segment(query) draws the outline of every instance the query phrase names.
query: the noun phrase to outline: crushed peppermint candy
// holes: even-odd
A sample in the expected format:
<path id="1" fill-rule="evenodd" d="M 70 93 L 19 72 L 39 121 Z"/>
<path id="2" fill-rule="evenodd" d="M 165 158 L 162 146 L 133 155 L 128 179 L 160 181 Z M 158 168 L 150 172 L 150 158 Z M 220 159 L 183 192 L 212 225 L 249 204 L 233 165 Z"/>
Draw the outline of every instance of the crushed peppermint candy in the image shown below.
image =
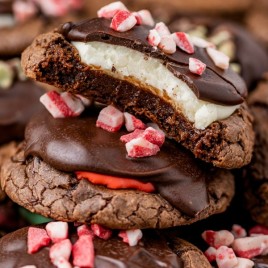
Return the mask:
<path id="1" fill-rule="evenodd" d="M 231 268 L 238 264 L 238 260 L 232 248 L 230 248 L 226 246 L 222 246 L 218 248 L 216 254 L 216 261 L 219 268 Z"/>
<path id="2" fill-rule="evenodd" d="M 209 47 L 207 47 L 206 50 L 209 56 L 212 60 L 216 66 L 224 70 L 229 68 L 229 64 L 230 58 L 228 56 L 221 52 L 213 48 Z"/>
<path id="3" fill-rule="evenodd" d="M 113 30 L 120 32 L 125 32 L 129 30 L 134 27 L 137 23 L 137 20 L 134 14 L 128 11 L 124 10 L 121 10 L 117 12 L 112 19 L 110 26 Z"/>
<path id="4" fill-rule="evenodd" d="M 194 47 L 190 38 L 189 39 L 189 35 L 184 32 L 176 32 L 172 34 L 173 39 L 178 47 L 182 50 L 189 54 L 193 54 L 194 52 Z"/>
<path id="5" fill-rule="evenodd" d="M 161 50 L 167 54 L 172 54 L 176 52 L 176 44 L 174 40 L 171 35 L 164 35 L 166 36 L 162 36 L 159 44 L 158 45 L 158 46 Z"/>
<path id="6" fill-rule="evenodd" d="M 119 232 L 118 236 L 122 238 L 124 242 L 129 244 L 129 246 L 136 246 L 142 237 L 143 235 L 141 230 L 139 229 L 135 229 L 133 230 L 124 230 Z"/>
<path id="7" fill-rule="evenodd" d="M 155 24 L 155 23 L 150 11 L 143 9 L 145 10 L 141 10 L 137 12 L 133 12 L 133 13 L 135 16 L 137 20 L 137 24 L 139 25 L 143 25 L 154 26 Z"/>
<path id="8" fill-rule="evenodd" d="M 195 58 L 191 58 L 190 56 L 189 61 L 189 69 L 192 73 L 200 75 L 202 75 L 206 68 L 206 64 L 199 60 Z"/>
<path id="9" fill-rule="evenodd" d="M 153 29 L 149 31 L 149 34 L 147 38 L 150 45 L 154 47 L 156 47 L 160 44 L 161 38 L 161 37 L 156 29 Z"/>
<path id="10" fill-rule="evenodd" d="M 108 4 L 97 11 L 97 15 L 98 17 L 109 18 L 107 19 L 113 18 L 118 11 L 128 11 L 127 7 L 120 1 L 119 1 Z"/>

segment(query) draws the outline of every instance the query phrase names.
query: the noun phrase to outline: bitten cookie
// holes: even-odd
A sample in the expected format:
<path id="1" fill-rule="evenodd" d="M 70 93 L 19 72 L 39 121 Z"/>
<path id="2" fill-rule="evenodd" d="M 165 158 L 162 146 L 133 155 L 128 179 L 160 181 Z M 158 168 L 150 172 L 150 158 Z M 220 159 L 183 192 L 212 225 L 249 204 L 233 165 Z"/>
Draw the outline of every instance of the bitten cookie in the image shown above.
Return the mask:
<path id="1" fill-rule="evenodd" d="M 165 228 L 173 226 L 188 224 L 225 210 L 234 194 L 234 184 L 232 174 L 228 171 L 215 168 L 198 160 L 189 152 L 174 141 L 167 139 L 157 154 L 148 157 L 136 158 L 128 157 L 125 145 L 119 138 L 128 133 L 124 128 L 112 133 L 95 126 L 99 109 L 92 107 L 78 117 L 70 118 L 53 118 L 46 110 L 35 115 L 27 127 L 24 145 L 19 147 L 17 153 L 2 166 L 1 179 L 2 187 L 12 200 L 31 211 L 53 219 L 60 220 L 85 223 L 97 223 L 112 228 L 130 229 L 135 228 Z M 110 178 L 111 182 L 107 184 L 91 178 L 98 178 L 98 173 Z M 121 187 L 111 187 L 117 182 L 119 177 Z M 129 179 L 136 181 L 130 184 Z M 137 184 L 143 184 L 137 188 Z"/>
<path id="2" fill-rule="evenodd" d="M 198 46 L 191 47 L 191 51 L 186 52 L 174 45 L 175 50 L 171 53 L 165 50 L 165 46 L 152 46 L 149 42 L 148 35 L 153 28 L 145 25 L 137 25 L 128 31 L 120 32 L 110 28 L 111 19 L 98 18 L 91 20 L 86 20 L 80 23 L 65 23 L 59 31 L 39 36 L 25 51 L 22 56 L 22 65 L 26 75 L 34 79 L 54 85 L 64 90 L 98 101 L 107 105 L 112 104 L 122 110 L 155 123 L 166 132 L 168 136 L 192 151 L 195 156 L 218 167 L 227 168 L 238 168 L 250 162 L 253 146 L 254 135 L 249 112 L 244 100 L 247 94 L 246 86 L 240 77 L 228 68 L 227 57 L 221 54 L 219 64 L 217 51 L 212 49 Z M 205 63 L 206 67 L 202 74 L 197 74 L 189 70 L 189 62 L 191 57 Z M 155 27 L 165 28 L 159 24 Z M 179 34 L 173 38 L 181 38 Z"/>
<path id="3" fill-rule="evenodd" d="M 69 225 L 69 235 L 63 242 L 60 251 L 60 241 L 58 244 L 58 253 L 53 254 L 53 246 L 56 250 L 57 243 L 52 243 L 48 241 L 47 246 L 41 248 L 36 252 L 31 254 L 27 253 L 27 244 L 31 243 L 31 238 L 33 241 L 38 238 L 39 231 L 46 233 L 44 225 L 40 226 L 23 228 L 11 233 L 0 239 L 0 263 L 1 267 L 7 267 L 11 268 L 20 267 L 27 265 L 34 265 L 39 268 L 55 267 L 52 262 L 57 263 L 57 258 L 64 255 L 65 264 L 70 263 L 85 264 L 87 268 L 90 261 L 96 268 L 111 267 L 127 267 L 131 268 L 140 267 L 148 268 L 167 267 L 178 268 L 182 267 L 187 268 L 207 268 L 211 267 L 205 256 L 193 245 L 177 237 L 170 238 L 162 234 L 152 230 L 143 231 L 143 236 L 136 246 L 131 246 L 126 243 L 114 232 L 111 237 L 105 239 L 94 236 L 93 241 L 90 234 L 83 234 L 77 235 L 77 229 Z M 31 228 L 35 228 L 36 237 L 29 235 Z M 88 231 L 93 233 L 88 225 Z M 72 259 L 68 259 L 72 253 Z"/>

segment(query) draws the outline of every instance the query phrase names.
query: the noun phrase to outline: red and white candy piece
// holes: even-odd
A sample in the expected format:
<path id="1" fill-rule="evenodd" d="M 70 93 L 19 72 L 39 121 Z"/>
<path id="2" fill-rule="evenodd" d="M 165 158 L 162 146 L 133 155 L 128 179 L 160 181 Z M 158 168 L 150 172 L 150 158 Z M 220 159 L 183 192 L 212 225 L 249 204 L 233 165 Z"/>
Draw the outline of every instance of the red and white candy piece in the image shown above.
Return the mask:
<path id="1" fill-rule="evenodd" d="M 237 224 L 234 224 L 232 227 L 232 231 L 231 231 L 233 234 L 235 238 L 237 238 L 246 237 L 247 235 L 246 230 L 241 226 Z"/>
<path id="2" fill-rule="evenodd" d="M 258 225 L 257 225 L 253 227 L 249 230 L 249 234 L 251 235 L 255 234 L 259 234 L 268 235 L 268 228 L 264 226 Z"/>
<path id="3" fill-rule="evenodd" d="M 148 38 L 147 38 L 150 45 L 156 47 L 158 46 L 161 40 L 161 37 L 156 29 L 153 29 L 149 31 L 149 33 Z"/>
<path id="4" fill-rule="evenodd" d="M 229 65 L 230 58 L 228 56 L 221 52 L 213 48 L 209 47 L 206 48 L 206 49 L 209 56 L 212 60 L 216 66 L 222 69 L 228 69 Z"/>
<path id="5" fill-rule="evenodd" d="M 133 12 L 133 13 L 135 16 L 137 20 L 137 24 L 139 25 L 143 25 L 154 26 L 155 23 L 153 18 L 150 12 L 150 11 L 143 9 L 145 10 L 141 10 L 137 12 Z"/>
<path id="6" fill-rule="evenodd" d="M 141 230 L 139 229 L 136 229 L 132 230 L 123 230 L 119 232 L 118 236 L 122 238 L 123 238 L 123 242 L 128 243 L 130 247 L 131 246 L 136 246 L 143 235 Z"/>
<path id="7" fill-rule="evenodd" d="M 213 247 L 209 247 L 204 253 L 204 254 L 210 263 L 211 262 L 212 262 L 216 260 L 216 255 L 217 249 Z"/>
<path id="8" fill-rule="evenodd" d="M 69 260 L 71 253 L 72 249 L 72 245 L 69 239 L 66 239 L 56 243 L 50 248 L 49 255 L 52 263 L 57 266 L 58 263 L 61 262 L 62 259 L 64 259 L 67 261 Z"/>
<path id="9" fill-rule="evenodd" d="M 156 155 L 160 150 L 159 146 L 156 145 L 148 141 L 145 138 L 139 137 L 135 139 L 133 139 L 127 143 L 126 144 L 126 149 L 129 157 L 137 158 L 142 157 L 146 157 Z"/>
<path id="10" fill-rule="evenodd" d="M 93 230 L 93 234 L 102 239 L 107 240 L 112 236 L 112 232 L 111 230 L 104 227 L 98 224 L 92 224 L 91 227 L 92 232 Z"/>
<path id="11" fill-rule="evenodd" d="M 236 257 L 234 252 L 232 248 L 229 248 L 225 246 L 222 246 L 218 248 L 216 254 L 216 261 L 219 268 L 231 268 L 235 267 L 238 263 L 237 257 Z"/>
<path id="12" fill-rule="evenodd" d="M 193 54 L 194 52 L 194 47 L 192 43 L 190 38 L 189 38 L 188 34 L 187 34 L 183 32 L 176 32 L 172 34 L 173 39 L 178 47 L 182 50 L 189 54 Z"/>
<path id="13" fill-rule="evenodd" d="M 15 15 L 16 21 L 22 22 L 26 21 L 36 15 L 38 12 L 37 6 L 32 2 L 31 1 L 27 1 L 17 0 L 18 1 L 14 1 L 12 7 L 14 15 Z"/>
<path id="14" fill-rule="evenodd" d="M 234 240 L 232 246 L 235 252 L 239 257 L 248 258 L 250 258 L 249 259 L 262 254 L 267 248 L 268 242 L 268 236 L 266 235 L 258 235 L 260 236 L 248 237 L 238 238 Z"/>
<path id="15" fill-rule="evenodd" d="M 154 144 L 159 146 L 160 147 L 162 146 L 165 140 L 165 134 L 161 131 L 159 131 L 151 127 L 147 127 L 143 133 L 141 135 L 142 138 L 144 138 L 148 141 Z"/>
<path id="16" fill-rule="evenodd" d="M 122 126 L 124 122 L 124 116 L 122 112 L 114 107 L 114 106 L 109 105 L 101 110 L 98 117 L 96 124 L 96 126 L 101 128 L 110 132 L 115 132 L 119 130 Z"/>
<path id="17" fill-rule="evenodd" d="M 92 237 L 93 239 L 94 235 L 94 234 L 91 228 L 87 225 L 84 224 L 80 226 L 77 229 L 77 234 L 79 237 L 83 235 L 88 235 Z"/>
<path id="18" fill-rule="evenodd" d="M 176 52 L 176 44 L 172 36 L 170 35 L 164 35 L 166 36 L 162 36 L 160 42 L 158 46 L 162 51 L 168 54 L 172 54 Z"/>
<path id="19" fill-rule="evenodd" d="M 216 248 L 216 249 L 222 246 L 228 246 L 232 244 L 234 240 L 234 237 L 232 233 L 226 230 L 222 230 L 218 231 L 207 230 L 202 233 L 202 238 L 211 246 Z"/>
<path id="20" fill-rule="evenodd" d="M 139 119 L 127 112 L 124 112 L 124 116 L 125 126 L 127 130 L 127 131 L 131 132 L 135 130 L 136 129 L 145 129 L 146 127 L 146 125 Z"/>
<path id="21" fill-rule="evenodd" d="M 155 30 L 157 31 L 161 38 L 164 36 L 170 35 L 171 34 L 169 29 L 168 28 L 165 23 L 161 22 L 157 23 L 155 26 Z"/>
<path id="22" fill-rule="evenodd" d="M 73 258 L 73 263 L 75 266 L 82 267 L 90 267 L 90 268 L 94 267 L 94 258 L 95 260 L 94 251 L 94 247 L 92 239 L 92 237 L 87 235 L 83 235 L 79 237 L 79 238 L 73 246 L 72 252 Z"/>
<path id="23" fill-rule="evenodd" d="M 110 27 L 114 30 L 120 32 L 125 32 L 129 30 L 134 27 L 137 23 L 137 20 L 134 14 L 130 13 L 129 11 L 121 10 L 122 11 L 118 11 L 114 16 L 111 22 Z"/>
<path id="24" fill-rule="evenodd" d="M 80 115 L 83 111 L 84 110 L 84 106 L 79 98 L 77 98 L 71 94 L 67 92 L 60 94 L 55 91 L 51 91 L 46 93 L 40 97 L 40 101 L 46 108 L 54 118 L 57 118 L 72 117 Z"/>
<path id="25" fill-rule="evenodd" d="M 89 99 L 79 94 L 76 94 L 75 96 L 80 99 L 84 106 L 88 107 L 91 106 L 92 102 L 93 103 L 92 99 Z"/>
<path id="26" fill-rule="evenodd" d="M 44 247 L 49 245 L 51 240 L 46 231 L 46 230 L 34 227 L 29 227 L 28 231 L 27 244 L 27 248 L 28 248 L 27 252 L 30 254 L 37 252 L 40 248 Z"/>
<path id="27" fill-rule="evenodd" d="M 118 2 L 114 2 L 107 5 L 98 10 L 97 13 L 98 17 L 109 18 L 113 18 L 115 14 L 119 11 L 128 11 L 128 10 L 124 4 L 120 1 L 116 1 Z"/>
<path id="28" fill-rule="evenodd" d="M 215 45 L 213 43 L 209 42 L 202 38 L 195 36 L 190 36 L 190 38 L 193 44 L 194 45 L 198 47 L 205 48 L 210 47 L 215 48 Z"/>
<path id="29" fill-rule="evenodd" d="M 63 257 L 59 257 L 61 258 L 56 259 L 53 264 L 58 268 L 72 268 L 72 266 L 70 262 Z"/>
<path id="30" fill-rule="evenodd" d="M 58 221 L 56 222 L 50 222 L 45 226 L 48 235 L 54 243 L 60 242 L 61 241 L 67 239 L 68 235 L 68 224 L 65 222 Z"/>
<path id="31" fill-rule="evenodd" d="M 199 60 L 195 58 L 191 58 L 190 56 L 189 61 L 189 69 L 192 73 L 200 75 L 202 75 L 206 68 L 206 64 Z"/>
<path id="32" fill-rule="evenodd" d="M 254 267 L 254 262 L 248 259 L 244 258 L 239 258 L 238 256 L 237 261 L 238 259 L 238 263 L 235 267 L 234 265 L 234 268 L 250 268 Z"/>
<path id="33" fill-rule="evenodd" d="M 120 138 L 120 142 L 121 141 L 125 143 L 129 143 L 128 142 L 139 137 L 141 137 L 141 136 L 144 131 L 144 130 L 139 129 L 135 129 L 134 132 L 124 135 L 123 134 Z"/>

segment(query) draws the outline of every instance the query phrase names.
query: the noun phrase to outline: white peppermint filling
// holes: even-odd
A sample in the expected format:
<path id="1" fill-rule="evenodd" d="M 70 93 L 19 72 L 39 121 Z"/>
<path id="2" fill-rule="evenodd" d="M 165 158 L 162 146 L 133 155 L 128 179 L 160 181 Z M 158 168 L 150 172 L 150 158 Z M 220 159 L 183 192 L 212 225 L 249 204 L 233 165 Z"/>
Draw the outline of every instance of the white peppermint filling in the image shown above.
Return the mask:
<path id="1" fill-rule="evenodd" d="M 144 56 L 144 54 L 126 47 L 108 44 L 101 42 L 90 42 L 86 43 L 82 42 L 71 42 L 78 50 L 82 62 L 96 68 L 100 68 L 112 76 L 119 79 L 124 79 L 140 81 L 143 84 L 149 86 L 153 93 L 162 97 L 171 102 L 175 108 L 181 110 L 184 115 L 189 121 L 194 123 L 195 128 L 200 129 L 204 129 L 213 122 L 229 117 L 240 105 L 230 106 L 217 105 L 203 100 L 199 100 L 187 84 L 175 76 L 163 65 L 161 60 Z"/>

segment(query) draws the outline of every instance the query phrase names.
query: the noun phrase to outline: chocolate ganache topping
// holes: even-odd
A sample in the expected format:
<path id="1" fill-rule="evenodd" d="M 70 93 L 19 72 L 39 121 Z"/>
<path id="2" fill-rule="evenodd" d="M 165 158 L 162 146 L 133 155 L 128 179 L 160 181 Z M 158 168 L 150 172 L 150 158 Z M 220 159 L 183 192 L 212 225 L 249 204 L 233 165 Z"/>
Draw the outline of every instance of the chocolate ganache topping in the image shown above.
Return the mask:
<path id="1" fill-rule="evenodd" d="M 44 94 L 44 90 L 39 86 L 35 83 L 31 81 L 21 81 L 17 80 L 19 81 L 15 81 L 11 87 L 7 89 L 0 89 L 0 144 L 10 141 L 14 139 L 23 139 L 25 127 L 32 115 L 37 112 L 41 110 L 42 106 L 39 101 L 40 96 Z"/>
<path id="2" fill-rule="evenodd" d="M 25 157 L 35 156 L 40 157 L 48 164 L 57 169 L 65 172 L 84 171 L 88 171 L 122 177 L 134 178 L 146 182 L 152 182 L 155 186 L 159 194 L 176 208 L 190 216 L 194 216 L 208 206 L 208 197 L 206 183 L 214 174 L 214 168 L 200 161 L 195 159 L 193 155 L 174 141 L 167 139 L 158 154 L 154 156 L 145 158 L 128 158 L 124 142 L 120 142 L 120 137 L 128 132 L 123 129 L 115 133 L 111 133 L 96 127 L 96 122 L 99 109 L 94 108 L 86 110 L 80 117 L 59 119 L 55 119 L 46 111 L 36 114 L 29 123 L 26 128 L 25 135 Z"/>
<path id="3" fill-rule="evenodd" d="M 111 20 L 102 18 L 95 18 L 76 23 L 69 22 L 64 24 L 60 29 L 60 33 L 64 35 L 67 40 L 71 41 L 90 42 L 95 41 L 107 43 L 115 45 L 124 46 L 143 53 L 147 56 L 160 59 L 167 68 L 177 77 L 185 82 L 193 91 L 198 98 L 207 101 L 223 105 L 234 105 L 241 104 L 244 100 L 247 94 L 247 90 L 245 84 L 241 78 L 230 69 L 223 70 L 215 66 L 204 48 L 195 47 L 195 53 L 190 55 L 177 48 L 175 53 L 171 55 L 166 54 L 159 49 L 153 47 L 148 43 L 147 38 L 151 27 L 143 25 L 139 25 L 126 32 L 119 32 L 115 31 L 109 27 Z M 207 68 L 202 76 L 195 75 L 189 71 L 189 57 L 197 58 L 206 64 Z"/>
<path id="4" fill-rule="evenodd" d="M 93 239 L 95 255 L 95 268 L 120 268 L 124 267 L 135 268 L 139 267 L 156 268 L 160 267 L 179 268 L 184 268 L 183 260 L 172 251 L 172 247 L 179 247 L 180 245 L 173 245 L 172 241 L 168 241 L 164 237 L 160 236 L 155 232 L 150 230 L 144 230 L 142 241 L 136 246 L 132 247 L 123 242 L 119 237 L 113 237 L 108 240 L 104 240 L 97 237 Z M 27 254 L 27 241 L 28 227 L 26 227 L 9 234 L 0 240 L 0 267 L 20 267 L 31 264 L 39 268 L 55 267 L 51 262 L 49 256 L 49 247 L 44 247 L 34 254 Z M 74 230 L 71 233 L 70 238 L 73 244 L 79 238 Z M 43 225 L 39 227 L 46 227 Z M 183 251 L 183 244 L 181 246 Z"/>

